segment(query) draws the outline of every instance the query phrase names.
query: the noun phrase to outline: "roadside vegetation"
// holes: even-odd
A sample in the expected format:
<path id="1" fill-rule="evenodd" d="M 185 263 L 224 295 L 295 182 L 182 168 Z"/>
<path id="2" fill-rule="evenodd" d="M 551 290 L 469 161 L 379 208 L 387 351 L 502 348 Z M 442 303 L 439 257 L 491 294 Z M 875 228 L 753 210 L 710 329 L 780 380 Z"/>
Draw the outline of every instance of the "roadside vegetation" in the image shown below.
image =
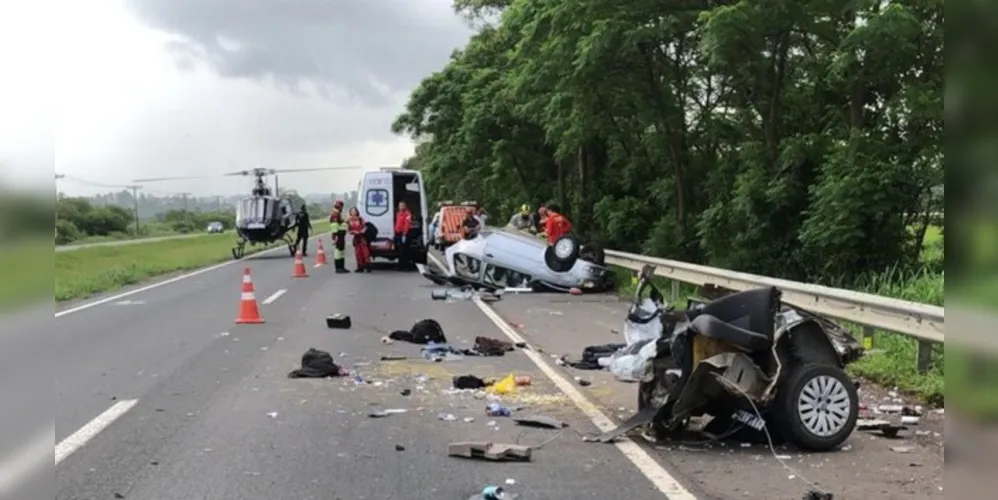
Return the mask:
<path id="1" fill-rule="evenodd" d="M 582 238 L 612 248 L 763 275 L 865 291 L 942 306 L 943 106 L 943 3 L 935 0 L 841 3 L 805 1 L 678 4 L 647 1 L 611 5 L 601 1 L 455 0 L 455 9 L 474 22 L 478 32 L 445 66 L 421 81 L 392 129 L 420 142 L 405 165 L 423 171 L 432 199 L 478 199 L 498 220 L 507 217 L 521 204 L 558 203 Z M 873 353 L 854 368 L 860 375 L 934 399 L 944 391 L 942 362 L 924 376 L 916 373 L 915 341 L 880 332 L 873 337 Z"/>
<path id="2" fill-rule="evenodd" d="M 179 271 L 191 270 L 231 259 L 232 238 L 220 234 L 218 238 L 210 237 L 138 243 L 126 245 L 93 247 L 64 252 L 55 252 L 55 285 L 54 296 L 56 301 L 81 299 L 98 293 L 109 292 L 161 275 Z M 262 251 L 279 245 L 247 247 L 247 253 Z"/>
<path id="3" fill-rule="evenodd" d="M 92 243 L 203 232 L 211 221 L 220 221 L 227 230 L 234 228 L 235 216 L 234 212 L 168 210 L 150 219 L 140 219 L 137 229 L 133 210 L 116 205 L 94 205 L 89 199 L 74 197 L 60 197 L 56 206 L 56 230 L 55 243 L 59 245 Z"/>

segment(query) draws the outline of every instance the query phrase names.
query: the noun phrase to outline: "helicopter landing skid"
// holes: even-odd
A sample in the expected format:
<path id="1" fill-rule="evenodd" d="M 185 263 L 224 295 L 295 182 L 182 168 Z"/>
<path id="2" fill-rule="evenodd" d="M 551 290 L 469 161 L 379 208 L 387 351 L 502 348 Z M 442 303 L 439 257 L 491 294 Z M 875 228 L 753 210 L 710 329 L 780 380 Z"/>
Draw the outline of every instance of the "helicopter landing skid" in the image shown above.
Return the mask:
<path id="1" fill-rule="evenodd" d="M 237 260 L 241 259 L 245 254 L 246 239 L 240 239 L 236 241 L 236 246 L 231 249 L 233 258 Z"/>

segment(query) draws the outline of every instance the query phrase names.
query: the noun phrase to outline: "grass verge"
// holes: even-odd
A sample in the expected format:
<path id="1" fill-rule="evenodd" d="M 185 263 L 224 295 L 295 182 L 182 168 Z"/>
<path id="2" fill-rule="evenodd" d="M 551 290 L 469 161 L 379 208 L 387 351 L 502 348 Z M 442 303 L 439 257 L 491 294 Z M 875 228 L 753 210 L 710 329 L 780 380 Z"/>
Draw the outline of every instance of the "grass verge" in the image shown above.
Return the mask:
<path id="1" fill-rule="evenodd" d="M 861 359 L 848 367 L 851 372 L 883 385 L 894 386 L 927 402 L 942 405 L 944 388 L 944 353 L 941 345 L 935 347 L 929 371 L 923 375 L 917 371 L 918 341 L 905 336 L 885 331 L 875 331 L 868 346 L 872 349 Z M 926 269 L 916 272 L 905 272 L 898 270 L 889 270 L 881 274 L 872 276 L 861 283 L 858 289 L 867 293 L 934 305 L 943 305 L 944 275 Z M 618 294 L 627 299 L 632 298 L 635 291 L 634 272 L 629 269 L 614 267 Z M 672 304 L 678 308 L 686 307 L 686 298 L 698 296 L 697 287 L 682 282 L 679 289 L 679 297 Z M 656 277 L 653 281 L 668 299 L 672 290 L 672 281 Z M 858 325 L 841 323 L 859 337 L 863 337 L 863 328 Z"/>
<path id="2" fill-rule="evenodd" d="M 173 272 L 195 269 L 231 259 L 232 238 L 220 235 L 216 237 L 204 237 L 114 246 L 102 246 L 86 248 L 65 252 L 55 252 L 55 283 L 54 296 L 56 301 L 74 300 L 136 284 L 153 277 Z M 247 254 L 284 245 L 280 243 L 268 246 L 247 247 Z"/>
<path id="3" fill-rule="evenodd" d="M 33 240 L 0 246 L 0 311 L 4 311 L 27 304 L 44 300 L 52 296 L 53 287 L 52 244 L 50 240 Z"/>

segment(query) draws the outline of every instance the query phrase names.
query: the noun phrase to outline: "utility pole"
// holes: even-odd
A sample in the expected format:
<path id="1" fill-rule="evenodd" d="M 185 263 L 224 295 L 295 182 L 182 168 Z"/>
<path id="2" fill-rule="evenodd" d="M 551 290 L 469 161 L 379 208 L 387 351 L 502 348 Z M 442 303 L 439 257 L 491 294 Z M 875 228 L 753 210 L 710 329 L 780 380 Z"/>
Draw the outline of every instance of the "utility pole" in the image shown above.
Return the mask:
<path id="1" fill-rule="evenodd" d="M 66 174 L 55 173 L 55 182 L 56 200 L 58 203 L 58 181 L 64 178 Z M 54 212 L 54 225 L 57 226 L 58 218 L 58 206 L 56 206 L 56 210 Z M 55 238 L 58 238 L 58 230 L 55 226 L 54 231 Z"/>
<path id="2" fill-rule="evenodd" d="M 183 197 L 184 215 L 184 219 L 185 225 L 189 224 L 190 220 L 188 208 L 188 197 L 191 193 L 179 193 Z"/>
<path id="3" fill-rule="evenodd" d="M 140 234 L 140 227 L 139 206 L 139 202 L 138 195 L 137 191 L 143 187 L 140 185 L 124 186 L 132 190 L 134 210 L 135 233 L 138 237 Z"/>

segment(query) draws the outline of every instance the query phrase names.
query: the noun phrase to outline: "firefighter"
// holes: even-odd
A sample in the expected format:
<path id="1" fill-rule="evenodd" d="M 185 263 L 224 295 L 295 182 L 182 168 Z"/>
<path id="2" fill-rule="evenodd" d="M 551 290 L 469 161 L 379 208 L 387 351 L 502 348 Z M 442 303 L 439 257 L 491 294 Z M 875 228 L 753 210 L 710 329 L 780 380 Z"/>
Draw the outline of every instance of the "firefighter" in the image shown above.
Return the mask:
<path id="1" fill-rule="evenodd" d="M 333 238 L 334 253 L 333 251 L 335 272 L 338 273 L 345 273 L 349 272 L 345 267 L 345 250 L 347 227 L 342 214 L 343 202 L 338 200 L 334 204 L 334 209 L 330 216 L 331 230 Z"/>

